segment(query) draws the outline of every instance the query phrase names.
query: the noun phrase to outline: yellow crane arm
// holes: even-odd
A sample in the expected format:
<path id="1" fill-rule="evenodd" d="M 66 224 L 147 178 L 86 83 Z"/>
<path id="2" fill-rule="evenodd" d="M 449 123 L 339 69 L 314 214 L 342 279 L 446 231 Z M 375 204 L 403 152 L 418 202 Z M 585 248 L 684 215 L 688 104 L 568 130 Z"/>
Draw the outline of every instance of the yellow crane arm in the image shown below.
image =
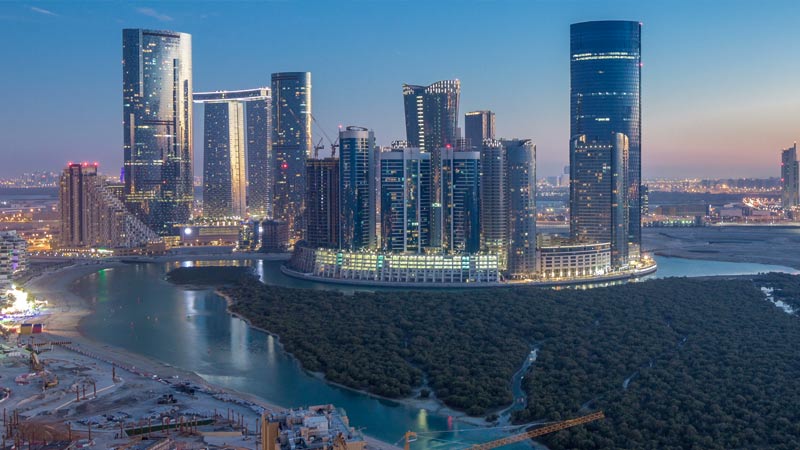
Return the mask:
<path id="1" fill-rule="evenodd" d="M 528 432 L 507 437 L 481 444 L 472 445 L 468 450 L 488 450 L 540 436 L 597 420 L 604 419 L 604 412 L 600 411 L 587 415 L 551 424 Z"/>

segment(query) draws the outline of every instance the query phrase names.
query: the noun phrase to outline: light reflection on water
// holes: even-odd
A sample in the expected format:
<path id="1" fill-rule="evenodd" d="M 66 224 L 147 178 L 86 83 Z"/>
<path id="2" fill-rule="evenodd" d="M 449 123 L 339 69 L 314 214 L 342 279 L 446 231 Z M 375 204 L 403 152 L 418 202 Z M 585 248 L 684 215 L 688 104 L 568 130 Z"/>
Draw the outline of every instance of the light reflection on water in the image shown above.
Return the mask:
<path id="1" fill-rule="evenodd" d="M 209 382 L 258 396 L 270 402 L 289 407 L 325 403 L 332 403 L 347 410 L 353 425 L 382 440 L 394 443 L 408 430 L 423 432 L 442 430 L 462 430 L 440 436 L 464 443 L 482 442 L 503 436 L 497 431 L 465 431 L 475 427 L 455 421 L 450 417 L 384 400 L 377 399 L 328 384 L 300 369 L 299 364 L 282 350 L 273 336 L 251 329 L 241 320 L 226 314 L 226 302 L 210 289 L 182 289 L 163 280 L 165 273 L 174 268 L 195 265 L 253 265 L 258 275 L 265 283 L 297 288 L 330 289 L 353 292 L 353 287 L 310 282 L 287 277 L 280 272 L 280 261 L 212 261 L 157 264 L 134 264 L 96 273 L 78 281 L 75 286 L 76 293 L 94 302 L 95 312 L 82 321 L 81 327 L 85 334 L 98 341 L 123 348 L 199 374 Z M 773 270 L 792 271 L 776 266 L 696 261 L 657 257 L 660 267 L 658 276 L 673 276 L 751 273 Z M 448 448 L 454 447 L 431 435 L 422 435 L 415 448 Z M 519 444 L 517 448 L 527 448 L 528 444 Z"/>

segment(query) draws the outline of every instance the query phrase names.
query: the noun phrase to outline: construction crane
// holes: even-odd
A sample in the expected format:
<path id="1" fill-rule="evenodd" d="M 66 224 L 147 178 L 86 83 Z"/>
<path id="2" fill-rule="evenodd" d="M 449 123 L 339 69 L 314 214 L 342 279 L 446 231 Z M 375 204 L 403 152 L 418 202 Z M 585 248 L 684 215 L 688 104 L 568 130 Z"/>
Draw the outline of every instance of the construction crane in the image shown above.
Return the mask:
<path id="1" fill-rule="evenodd" d="M 325 130 L 321 125 L 313 114 L 310 114 L 313 121 L 318 127 L 322 133 L 329 143 L 331 151 L 331 157 L 336 157 L 336 150 L 338 147 L 338 136 L 336 141 L 331 140 Z M 325 146 L 321 146 L 321 138 L 320 140 L 320 144 L 318 144 L 321 150 Z M 315 159 L 316 157 L 316 146 L 315 149 Z"/>
<path id="2" fill-rule="evenodd" d="M 324 149 L 324 145 L 322 143 L 322 139 L 324 138 L 320 138 L 319 142 L 313 147 L 314 153 L 314 159 L 318 159 L 319 151 L 319 150 Z"/>
<path id="3" fill-rule="evenodd" d="M 467 450 L 487 450 L 496 448 L 530 439 L 572 427 L 588 423 L 605 418 L 603 411 L 599 411 L 594 413 L 579 417 L 549 424 L 531 431 L 506 437 L 492 441 L 467 447 Z M 415 432 L 409 431 L 404 434 L 405 441 L 404 450 L 410 450 L 410 443 L 416 440 L 417 436 Z"/>

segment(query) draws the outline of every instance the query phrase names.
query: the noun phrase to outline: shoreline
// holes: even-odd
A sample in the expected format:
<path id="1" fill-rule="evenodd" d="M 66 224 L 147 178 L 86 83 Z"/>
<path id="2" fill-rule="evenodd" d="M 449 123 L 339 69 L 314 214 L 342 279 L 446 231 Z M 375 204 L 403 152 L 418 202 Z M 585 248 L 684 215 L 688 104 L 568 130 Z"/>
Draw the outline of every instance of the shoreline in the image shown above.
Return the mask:
<path id="1" fill-rule="evenodd" d="M 229 307 L 236 301 L 215 287 L 214 292 L 226 301 L 227 305 L 226 310 L 230 315 L 239 319 L 246 323 L 249 327 L 253 329 L 274 337 L 283 351 L 297 363 L 304 372 L 330 385 L 346 390 L 368 396 L 377 400 L 382 400 L 392 402 L 399 405 L 427 410 L 435 414 L 451 416 L 457 421 L 467 424 L 480 427 L 489 427 L 492 425 L 485 421 L 484 417 L 475 417 L 467 415 L 465 412 L 456 410 L 449 407 L 434 397 L 427 399 L 418 399 L 413 397 L 397 398 L 392 398 L 383 396 L 358 389 L 328 380 L 322 372 L 315 372 L 305 369 L 300 361 L 292 354 L 284 349 L 279 335 L 257 326 L 253 325 L 251 321 L 247 318 L 238 313 L 232 312 Z"/>
<path id="2" fill-rule="evenodd" d="M 234 403 L 249 403 L 268 410 L 285 410 L 289 408 L 274 403 L 248 393 L 215 385 L 207 381 L 192 371 L 173 366 L 157 359 L 96 341 L 83 333 L 81 323 L 83 318 L 93 313 L 92 301 L 76 294 L 71 288 L 78 280 L 103 270 L 126 266 L 129 262 L 110 260 L 83 261 L 52 271 L 46 271 L 27 281 L 22 287 L 37 299 L 47 301 L 47 306 L 40 318 L 48 335 L 70 339 L 73 345 L 88 353 L 96 355 L 98 360 L 107 360 L 122 368 L 130 366 L 142 372 L 158 373 L 161 378 L 177 378 L 195 383 L 212 392 L 230 396 Z M 264 259 L 264 254 L 244 259 L 238 255 L 207 255 L 203 257 L 194 255 L 172 256 L 156 262 L 171 262 L 185 260 L 219 260 Z M 396 446 L 362 433 L 369 448 L 380 450 L 399 450 Z"/>

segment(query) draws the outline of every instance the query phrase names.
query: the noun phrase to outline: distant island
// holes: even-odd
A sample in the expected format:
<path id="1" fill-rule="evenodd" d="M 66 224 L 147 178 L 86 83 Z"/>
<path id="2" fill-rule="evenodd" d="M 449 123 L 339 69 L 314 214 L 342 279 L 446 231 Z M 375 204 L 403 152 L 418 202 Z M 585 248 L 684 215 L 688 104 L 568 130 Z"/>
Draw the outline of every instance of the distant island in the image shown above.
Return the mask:
<path id="1" fill-rule="evenodd" d="M 510 414 L 514 423 L 561 420 L 595 410 L 605 410 L 607 420 L 555 433 L 542 440 L 550 449 L 675 448 L 800 448 L 800 392 L 795 388 L 798 374 L 796 343 L 800 341 L 800 323 L 796 314 L 774 306 L 760 288 L 768 287 L 777 299 L 800 292 L 800 282 L 795 276 L 771 274 L 743 279 L 666 279 L 591 290 L 520 288 L 450 292 L 411 292 L 395 291 L 346 295 L 335 292 L 267 286 L 248 276 L 219 290 L 233 302 L 229 309 L 259 327 L 279 335 L 284 346 L 308 371 L 321 372 L 330 381 L 381 396 L 399 398 L 420 395 L 433 395 L 447 406 L 495 421 L 512 403 L 511 380 L 535 346 L 539 354 L 521 384 L 528 401 Z"/>

